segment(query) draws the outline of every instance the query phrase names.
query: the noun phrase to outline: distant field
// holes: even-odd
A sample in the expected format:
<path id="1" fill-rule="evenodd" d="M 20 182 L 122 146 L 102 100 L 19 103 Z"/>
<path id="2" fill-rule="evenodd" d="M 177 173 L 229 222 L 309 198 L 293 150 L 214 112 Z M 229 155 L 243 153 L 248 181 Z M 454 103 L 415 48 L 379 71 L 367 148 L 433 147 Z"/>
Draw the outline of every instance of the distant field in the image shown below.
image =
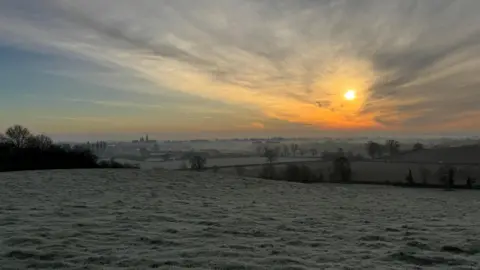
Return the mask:
<path id="1" fill-rule="evenodd" d="M 253 164 L 264 164 L 266 161 L 266 159 L 262 157 L 244 157 L 240 158 L 231 158 L 209 159 L 207 161 L 207 167 L 217 166 L 221 167 L 222 166 L 248 165 Z M 189 161 L 169 161 L 165 162 L 157 161 L 149 161 L 141 162 L 124 159 L 114 159 L 119 162 L 129 163 L 140 164 L 142 169 L 147 169 L 162 168 L 166 169 L 171 170 L 179 169 L 182 164 Z M 303 157 L 294 158 L 296 157 L 290 157 L 288 158 L 279 158 L 275 163 L 289 162 L 310 161 L 314 160 L 318 160 L 318 158 L 307 157 L 301 158 Z"/>
<path id="2" fill-rule="evenodd" d="M 375 162 L 366 161 L 364 162 L 352 162 L 353 181 L 372 181 L 398 183 L 404 182 L 410 168 L 415 181 L 416 182 L 423 182 L 420 171 L 423 168 L 427 169 L 431 174 L 427 181 L 428 184 L 438 183 L 438 176 L 434 174 L 441 168 L 439 164 L 404 163 Z M 459 184 L 466 180 L 467 174 L 479 180 L 477 184 L 480 180 L 480 166 L 466 166 L 455 166 L 462 171 L 458 173 L 456 178 Z M 332 168 L 332 162 L 320 161 L 318 162 L 306 162 L 304 164 L 311 168 L 314 173 L 319 174 L 322 172 L 324 176 L 328 176 L 329 172 Z M 261 166 L 258 165 L 245 167 L 245 176 L 256 177 L 260 174 Z M 236 175 L 237 173 L 235 168 L 223 168 L 218 172 L 225 174 L 232 175 Z M 276 173 L 286 169 L 287 164 L 275 165 Z M 303 162 L 297 162 L 300 166 Z"/>

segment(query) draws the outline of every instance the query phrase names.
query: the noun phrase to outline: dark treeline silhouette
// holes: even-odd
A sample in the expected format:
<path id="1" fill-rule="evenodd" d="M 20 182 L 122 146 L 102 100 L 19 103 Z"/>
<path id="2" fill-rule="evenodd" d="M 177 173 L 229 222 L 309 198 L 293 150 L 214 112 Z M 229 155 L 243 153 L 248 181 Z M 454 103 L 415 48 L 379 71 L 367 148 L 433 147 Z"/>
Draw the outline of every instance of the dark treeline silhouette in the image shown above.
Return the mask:
<path id="1" fill-rule="evenodd" d="M 50 137 L 43 135 L 37 135 L 33 134 L 26 128 L 19 125 L 15 125 L 7 129 L 5 134 L 0 134 L 0 171 L 44 170 L 47 169 L 62 169 L 85 168 L 133 168 L 133 166 L 124 165 L 113 161 L 108 161 L 98 162 L 98 157 L 92 153 L 90 149 L 69 149 L 54 144 Z"/>
<path id="2" fill-rule="evenodd" d="M 410 152 L 407 150 L 401 151 L 400 148 L 401 146 L 399 142 L 395 140 L 387 140 L 383 145 L 379 143 L 372 141 L 367 142 L 366 146 L 366 150 L 370 158 L 374 159 L 384 157 L 385 154 L 390 155 L 388 156 L 393 157 L 402 153 Z M 413 145 L 413 147 L 410 151 L 417 151 L 424 150 L 425 148 L 423 144 L 418 142 Z"/>

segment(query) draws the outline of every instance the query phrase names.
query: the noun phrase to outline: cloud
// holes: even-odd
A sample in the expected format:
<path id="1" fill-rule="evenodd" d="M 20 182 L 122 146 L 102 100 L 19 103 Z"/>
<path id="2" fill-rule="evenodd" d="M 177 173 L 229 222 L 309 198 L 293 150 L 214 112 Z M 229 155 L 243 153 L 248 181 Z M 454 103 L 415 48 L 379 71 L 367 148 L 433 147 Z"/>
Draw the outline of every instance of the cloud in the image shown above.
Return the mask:
<path id="1" fill-rule="evenodd" d="M 262 123 L 258 122 L 253 122 L 252 124 L 251 122 L 251 126 L 258 129 L 264 129 L 265 127 L 266 126 Z"/>
<path id="2" fill-rule="evenodd" d="M 140 0 L 133 3 L 127 0 L 82 1 L 50 0 L 35 8 L 7 0 L 0 3 L 0 42 L 35 50 L 76 57 L 147 81 L 164 90 L 177 91 L 261 112 L 264 117 L 330 129 L 419 129 L 444 125 L 449 128 L 467 111 L 476 113 L 480 99 L 478 95 L 480 65 L 480 20 L 475 11 L 480 9 L 480 2 L 475 0 L 454 1 L 440 0 L 416 1 L 412 0 L 318 1 L 291 1 L 283 0 L 247 1 L 227 0 L 223 1 L 205 0 L 164 1 Z M 350 88 L 357 89 L 358 99 L 354 102 L 347 102 L 342 97 L 345 91 Z M 139 90 L 132 86 L 131 91 Z"/>
<path id="3" fill-rule="evenodd" d="M 70 99 L 65 99 L 65 101 L 67 101 L 79 103 L 87 103 L 99 105 L 104 106 L 119 107 L 123 107 L 141 109 L 156 109 L 163 108 L 163 106 L 161 105 L 150 104 L 138 103 L 120 101 L 112 100 L 94 100 L 76 99 L 72 98 Z"/>

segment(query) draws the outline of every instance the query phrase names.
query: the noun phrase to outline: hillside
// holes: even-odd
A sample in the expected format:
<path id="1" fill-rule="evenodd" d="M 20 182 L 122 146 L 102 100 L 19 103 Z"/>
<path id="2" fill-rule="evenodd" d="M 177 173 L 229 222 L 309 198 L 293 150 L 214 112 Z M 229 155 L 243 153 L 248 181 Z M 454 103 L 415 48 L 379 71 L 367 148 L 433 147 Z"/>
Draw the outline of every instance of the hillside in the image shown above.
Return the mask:
<path id="1" fill-rule="evenodd" d="M 480 145 L 465 145 L 467 146 L 452 147 L 446 148 L 432 149 L 428 149 L 416 151 L 409 152 L 399 156 L 392 158 L 392 160 L 399 161 L 426 162 L 437 162 L 441 161 L 444 163 L 480 163 Z"/>
<path id="2" fill-rule="evenodd" d="M 200 269 L 412 269 L 477 269 L 480 265 L 478 193 L 471 191 L 412 190 L 392 187 L 324 184 L 316 186 L 255 179 L 228 177 L 205 173 L 169 172 L 145 170 L 60 170 L 0 173 L 0 264 L 5 269 L 47 268 L 76 269 L 82 268 L 101 269 L 193 268 Z"/>

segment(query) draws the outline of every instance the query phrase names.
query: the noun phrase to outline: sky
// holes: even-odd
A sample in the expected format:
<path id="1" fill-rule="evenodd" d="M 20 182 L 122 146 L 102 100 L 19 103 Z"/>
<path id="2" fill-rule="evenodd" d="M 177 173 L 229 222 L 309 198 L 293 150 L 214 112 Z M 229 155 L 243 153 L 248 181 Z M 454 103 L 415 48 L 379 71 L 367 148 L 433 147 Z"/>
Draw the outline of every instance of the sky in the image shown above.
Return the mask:
<path id="1" fill-rule="evenodd" d="M 213 0 L 40 0 L 34 1 L 0 0 L 0 130 L 17 123 L 59 139 L 98 138 L 136 138 L 146 133 L 159 138 L 273 136 L 302 136 L 384 134 L 475 134 L 480 131 L 480 16 L 480 1 L 476 0 Z M 350 90 L 355 92 L 355 99 L 347 100 L 344 94 Z"/>

